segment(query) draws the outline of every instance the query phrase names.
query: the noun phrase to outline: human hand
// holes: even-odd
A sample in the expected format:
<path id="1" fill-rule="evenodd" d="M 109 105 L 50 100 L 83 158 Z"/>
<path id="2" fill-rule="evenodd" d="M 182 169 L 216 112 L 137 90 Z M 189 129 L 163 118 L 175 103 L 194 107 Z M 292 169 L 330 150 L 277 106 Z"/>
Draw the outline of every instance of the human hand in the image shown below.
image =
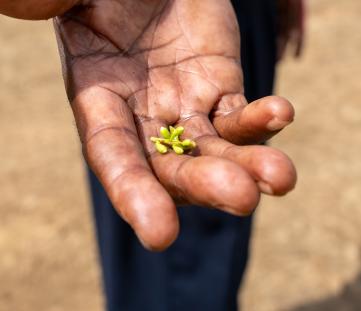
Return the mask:
<path id="1" fill-rule="evenodd" d="M 301 55 L 304 42 L 304 0 L 278 0 L 278 28 L 277 47 L 278 49 L 277 54 L 278 60 L 282 59 L 288 46 L 292 48 L 294 57 L 298 57 Z"/>
<path id="2" fill-rule="evenodd" d="M 256 143 L 270 137 L 293 120 L 293 108 L 286 100 L 276 97 L 264 98 L 247 106 L 243 93 L 243 83 L 239 57 L 239 33 L 235 15 L 229 0 L 194 1 L 190 0 L 150 0 L 146 1 L 122 0 L 89 0 L 54 20 L 62 58 L 65 83 L 78 128 L 86 160 L 103 185 L 116 210 L 132 227 L 145 246 L 154 250 L 164 249 L 172 243 L 177 236 L 179 228 L 177 213 L 174 201 L 191 203 L 216 208 L 235 215 L 246 215 L 252 212 L 259 202 L 260 191 L 276 195 L 284 194 L 295 186 L 296 174 L 291 161 L 281 152 L 265 146 L 237 146 L 232 144 Z M 160 126 L 181 125 L 186 128 L 183 137 L 196 140 L 198 147 L 193 155 L 159 154 L 150 140 L 150 136 L 158 136 Z"/>

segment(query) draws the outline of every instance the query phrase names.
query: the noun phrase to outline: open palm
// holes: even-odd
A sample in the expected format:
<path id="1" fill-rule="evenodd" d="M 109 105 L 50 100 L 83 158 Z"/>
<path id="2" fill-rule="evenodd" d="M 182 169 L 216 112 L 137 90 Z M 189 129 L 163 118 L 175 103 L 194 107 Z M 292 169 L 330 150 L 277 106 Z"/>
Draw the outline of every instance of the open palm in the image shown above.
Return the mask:
<path id="1" fill-rule="evenodd" d="M 63 63 L 66 86 L 72 105 L 87 161 L 102 183 L 116 209 L 131 226 L 146 246 L 153 249 L 162 249 L 167 246 L 176 238 L 179 228 L 175 202 L 187 202 L 216 208 L 237 215 L 248 215 L 257 205 L 261 191 L 271 194 L 284 194 L 293 187 L 296 179 L 293 165 L 287 157 L 277 150 L 261 146 L 238 146 L 233 144 L 257 143 L 271 136 L 291 121 L 293 116 L 293 109 L 286 100 L 275 97 L 264 98 L 247 106 L 243 93 L 243 84 L 239 56 L 239 33 L 235 15 L 229 0 L 194 1 L 190 0 L 89 0 L 83 5 L 76 6 L 55 21 Z M 181 125 L 185 127 L 184 137 L 194 139 L 198 146 L 194 153 L 189 155 L 177 155 L 173 152 L 163 155 L 156 152 L 150 137 L 159 135 L 160 126 Z"/>

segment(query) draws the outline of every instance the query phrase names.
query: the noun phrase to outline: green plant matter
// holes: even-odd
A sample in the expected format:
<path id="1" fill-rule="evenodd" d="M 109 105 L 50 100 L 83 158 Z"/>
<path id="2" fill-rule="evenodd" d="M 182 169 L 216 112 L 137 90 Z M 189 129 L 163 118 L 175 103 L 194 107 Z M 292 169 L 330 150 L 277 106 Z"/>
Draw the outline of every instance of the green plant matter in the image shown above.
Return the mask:
<path id="1" fill-rule="evenodd" d="M 156 150 L 160 153 L 163 154 L 167 153 L 169 148 L 173 149 L 176 154 L 182 154 L 186 151 L 192 150 L 196 147 L 196 143 L 189 139 L 181 140 L 180 137 L 184 132 L 184 128 L 181 126 L 174 128 L 173 126 L 169 126 L 169 129 L 165 127 L 161 127 L 160 132 L 161 137 L 150 137 L 151 140 L 155 145 Z"/>

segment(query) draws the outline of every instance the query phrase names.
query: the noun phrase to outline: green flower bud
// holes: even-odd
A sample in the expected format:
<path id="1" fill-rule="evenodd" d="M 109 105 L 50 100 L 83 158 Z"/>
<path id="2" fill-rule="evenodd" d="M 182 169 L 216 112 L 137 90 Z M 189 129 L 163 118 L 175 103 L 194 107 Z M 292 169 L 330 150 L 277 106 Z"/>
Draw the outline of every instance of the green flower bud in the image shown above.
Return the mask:
<path id="1" fill-rule="evenodd" d="M 184 152 L 183 148 L 174 144 L 172 147 L 175 153 L 179 155 L 183 154 Z"/>
<path id="2" fill-rule="evenodd" d="M 197 145 L 195 141 L 191 141 L 191 148 L 193 149 L 197 147 Z"/>
<path id="3" fill-rule="evenodd" d="M 182 135 L 184 131 L 184 127 L 180 126 L 176 128 L 175 131 L 177 136 L 178 136 Z"/>
<path id="4" fill-rule="evenodd" d="M 180 126 L 181 127 L 173 128 L 173 132 L 171 129 L 171 133 L 170 140 L 172 141 L 176 140 L 177 141 L 179 140 L 179 136 L 184 132 L 184 128 Z"/>
<path id="5" fill-rule="evenodd" d="M 196 143 L 193 141 L 189 139 L 184 139 L 186 140 L 182 141 L 182 145 L 184 148 L 185 149 L 192 149 L 196 147 Z"/>
<path id="6" fill-rule="evenodd" d="M 184 127 L 180 126 L 174 128 L 173 126 L 169 126 L 169 129 L 165 128 L 166 127 L 161 127 L 160 131 L 161 137 L 151 137 L 150 139 L 155 145 L 156 150 L 160 153 L 164 154 L 168 152 L 168 148 L 172 148 L 176 154 L 180 155 L 184 153 L 185 150 L 190 150 L 196 147 L 196 143 L 190 139 L 186 139 L 182 142 L 178 137 L 184 133 Z"/>
<path id="7" fill-rule="evenodd" d="M 170 138 L 170 134 L 171 135 L 168 129 L 164 127 L 161 127 L 160 132 L 162 136 L 166 139 Z"/>
<path id="8" fill-rule="evenodd" d="M 173 133 L 175 130 L 176 129 L 172 126 L 169 126 L 170 134 L 174 134 Z"/>
<path id="9" fill-rule="evenodd" d="M 192 143 L 193 142 L 189 139 L 184 139 L 186 140 L 182 141 L 182 146 L 185 147 L 191 147 Z"/>
<path id="10" fill-rule="evenodd" d="M 151 137 L 150 140 L 155 143 L 160 141 L 161 139 L 162 138 L 155 137 Z"/>
<path id="11" fill-rule="evenodd" d="M 168 149 L 167 147 L 163 145 L 158 141 L 155 144 L 155 146 L 158 152 L 162 154 L 163 154 L 167 153 Z"/>

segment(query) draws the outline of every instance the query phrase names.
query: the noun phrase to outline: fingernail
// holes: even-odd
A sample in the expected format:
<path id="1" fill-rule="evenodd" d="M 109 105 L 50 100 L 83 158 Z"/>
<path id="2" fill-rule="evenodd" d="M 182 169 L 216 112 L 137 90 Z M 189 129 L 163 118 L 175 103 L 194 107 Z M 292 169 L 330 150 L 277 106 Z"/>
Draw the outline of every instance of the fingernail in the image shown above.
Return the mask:
<path id="1" fill-rule="evenodd" d="M 274 131 L 282 129 L 291 123 L 291 121 L 287 121 L 281 120 L 277 118 L 273 118 L 272 120 L 268 122 L 266 126 L 268 130 Z"/>
<path id="2" fill-rule="evenodd" d="M 273 190 L 269 184 L 265 182 L 261 181 L 260 181 L 257 183 L 259 188 L 262 192 L 266 194 L 273 195 Z"/>

